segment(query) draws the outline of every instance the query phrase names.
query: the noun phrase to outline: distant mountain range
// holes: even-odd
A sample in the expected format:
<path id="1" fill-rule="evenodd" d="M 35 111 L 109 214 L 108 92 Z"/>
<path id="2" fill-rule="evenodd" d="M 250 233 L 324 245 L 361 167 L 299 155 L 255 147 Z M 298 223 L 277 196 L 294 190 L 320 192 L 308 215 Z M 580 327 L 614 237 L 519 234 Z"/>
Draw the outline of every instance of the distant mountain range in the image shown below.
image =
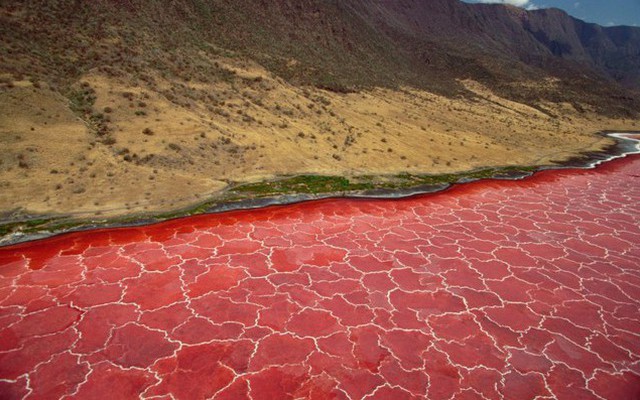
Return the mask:
<path id="1" fill-rule="evenodd" d="M 4 2 L 0 22 L 0 33 L 5 44 L 0 51 L 3 72 L 40 76 L 64 85 L 91 68 L 115 68 L 134 74 L 153 67 L 176 75 L 206 73 L 206 68 L 192 61 L 198 52 L 232 52 L 254 59 L 278 75 L 294 83 L 309 84 L 336 91 L 348 91 L 364 86 L 412 86 L 450 95 L 464 95 L 464 89 L 456 80 L 470 78 L 484 83 L 502 96 L 530 104 L 540 101 L 584 103 L 606 114 L 634 114 L 640 107 L 640 27 L 603 27 L 578 20 L 557 9 L 527 10 L 505 5 L 469 4 L 456 0 L 175 0 L 170 2 L 157 0 L 103 0 L 91 1 L 59 0 L 43 2 Z M 534 84 L 545 79 L 560 79 L 562 90 L 548 90 L 547 86 Z"/>

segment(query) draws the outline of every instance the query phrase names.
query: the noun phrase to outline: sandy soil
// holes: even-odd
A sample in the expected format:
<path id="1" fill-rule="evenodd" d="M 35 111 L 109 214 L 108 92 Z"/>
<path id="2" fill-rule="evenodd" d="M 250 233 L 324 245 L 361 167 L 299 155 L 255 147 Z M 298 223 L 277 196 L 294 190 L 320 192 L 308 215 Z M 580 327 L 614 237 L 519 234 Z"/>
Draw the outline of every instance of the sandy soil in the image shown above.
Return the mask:
<path id="1" fill-rule="evenodd" d="M 474 81 L 463 82 L 474 95 L 455 100 L 408 88 L 400 90 L 374 89 L 357 93 L 341 94 L 290 85 L 255 65 L 235 60 L 216 60 L 235 75 L 232 80 L 213 83 L 169 82 L 153 75 L 153 83 L 132 83 L 130 78 L 88 73 L 78 84 L 78 90 L 90 90 L 96 98 L 91 110 L 102 117 L 110 133 L 99 137 L 86 116 L 73 111 L 69 99 L 41 82 L 18 81 L 0 88 L 0 212 L 5 220 L 27 215 L 48 214 L 70 214 L 84 218 L 120 216 L 135 213 L 180 209 L 220 194 L 230 183 L 262 181 L 283 175 L 310 173 L 351 176 L 396 174 L 402 172 L 439 174 L 490 166 L 543 164 L 570 157 L 582 151 L 602 149 L 609 141 L 594 134 L 603 129 L 635 130 L 637 121 L 600 118 L 595 110 L 577 110 L 570 104 L 541 104 L 537 109 L 500 98 Z M 535 84 L 555 85 L 550 81 Z"/>

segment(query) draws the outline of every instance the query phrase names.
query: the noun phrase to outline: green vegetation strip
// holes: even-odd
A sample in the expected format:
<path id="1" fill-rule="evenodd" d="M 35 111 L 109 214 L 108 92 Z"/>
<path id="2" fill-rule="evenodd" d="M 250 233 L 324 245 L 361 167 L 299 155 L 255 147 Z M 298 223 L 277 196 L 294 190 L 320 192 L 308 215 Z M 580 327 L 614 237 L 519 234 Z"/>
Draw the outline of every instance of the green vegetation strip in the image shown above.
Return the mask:
<path id="1" fill-rule="evenodd" d="M 259 195 L 287 194 L 298 193 L 310 193 L 315 194 L 362 190 L 366 190 L 375 188 L 374 183 L 356 183 L 350 182 L 346 177 L 330 176 L 301 175 L 269 182 L 264 182 L 237 186 L 231 190 L 237 193 Z"/>
<path id="2" fill-rule="evenodd" d="M 454 174 L 429 175 L 411 174 L 406 173 L 392 176 L 361 176 L 350 179 L 338 176 L 301 175 L 281 178 L 271 181 L 232 186 L 228 191 L 218 197 L 189 208 L 170 212 L 151 215 L 139 214 L 97 221 L 85 220 L 65 216 L 43 217 L 0 224 L 0 239 L 9 235 L 19 233 L 26 236 L 42 233 L 53 233 L 98 226 L 122 226 L 138 224 L 147 221 L 152 222 L 205 213 L 221 205 L 230 205 L 248 200 L 302 194 L 341 196 L 375 190 L 401 190 L 433 185 L 441 185 L 502 176 L 509 174 L 527 174 L 535 171 L 538 167 L 505 167 L 501 168 L 490 168 Z"/>
<path id="3" fill-rule="evenodd" d="M 303 175 L 283 178 L 273 181 L 239 185 L 231 188 L 230 192 L 250 198 L 289 194 L 312 194 L 352 192 L 382 189 L 410 189 L 417 186 L 447 184 L 472 180 L 491 178 L 506 174 L 512 174 L 529 173 L 535 171 L 537 167 L 505 167 L 503 168 L 491 168 L 454 174 L 428 175 L 401 174 L 384 178 L 380 177 L 367 176 L 357 177 L 352 181 L 345 177 L 331 176 Z"/>

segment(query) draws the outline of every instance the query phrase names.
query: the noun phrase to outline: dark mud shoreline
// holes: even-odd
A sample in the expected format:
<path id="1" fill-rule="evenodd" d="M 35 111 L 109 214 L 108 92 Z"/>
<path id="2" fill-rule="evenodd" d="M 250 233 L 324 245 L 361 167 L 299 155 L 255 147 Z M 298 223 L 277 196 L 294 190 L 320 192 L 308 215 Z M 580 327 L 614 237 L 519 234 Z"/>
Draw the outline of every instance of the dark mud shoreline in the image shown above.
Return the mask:
<path id="1" fill-rule="evenodd" d="M 332 191 L 328 192 L 283 194 L 254 198 L 212 200 L 192 207 L 168 213 L 152 215 L 137 215 L 100 221 L 90 221 L 64 216 L 39 216 L 19 221 L 8 221 L 0 222 L 0 247 L 46 238 L 66 233 L 100 229 L 138 226 L 147 225 L 194 215 L 218 213 L 292 204 L 301 202 L 334 198 L 359 198 L 398 199 L 438 192 L 449 189 L 454 186 L 484 179 L 515 180 L 523 179 L 543 170 L 574 169 L 586 169 L 593 168 L 602 163 L 629 155 L 640 153 L 640 132 L 636 131 L 621 132 L 617 131 L 603 131 L 598 134 L 615 139 L 615 143 L 600 151 L 582 153 L 568 160 L 557 162 L 553 165 L 544 165 L 532 167 L 521 167 L 495 168 L 490 175 L 480 177 L 474 176 L 474 172 L 446 175 L 446 181 L 433 184 L 422 184 L 401 188 L 378 188 L 363 190 Z M 638 135 L 637 139 L 629 137 Z"/>

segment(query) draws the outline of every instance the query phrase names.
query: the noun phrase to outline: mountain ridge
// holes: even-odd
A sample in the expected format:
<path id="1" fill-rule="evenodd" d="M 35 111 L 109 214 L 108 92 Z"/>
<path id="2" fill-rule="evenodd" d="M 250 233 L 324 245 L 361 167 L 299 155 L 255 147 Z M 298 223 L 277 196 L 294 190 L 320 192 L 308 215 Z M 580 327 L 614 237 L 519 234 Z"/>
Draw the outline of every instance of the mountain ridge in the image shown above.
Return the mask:
<path id="1" fill-rule="evenodd" d="M 139 41 L 144 40 L 170 47 L 186 37 L 200 46 L 206 41 L 254 58 L 276 74 L 295 82 L 339 90 L 351 87 L 408 85 L 455 95 L 461 89 L 455 80 L 469 78 L 478 79 L 512 97 L 505 83 L 552 76 L 567 82 L 569 91 L 592 87 L 597 96 L 612 97 L 612 91 L 637 92 L 640 87 L 640 28 L 624 27 L 603 27 L 578 20 L 558 9 L 526 10 L 504 5 L 463 3 L 458 0 L 340 1 L 227 1 L 183 0 L 170 3 L 129 0 L 103 0 L 91 3 L 58 1 L 46 5 L 23 5 L 23 14 L 35 13 L 35 17 L 54 29 L 56 25 L 86 32 L 88 40 L 121 29 Z M 35 30 L 26 23 L 16 24 L 3 12 L 4 37 L 18 41 Z M 545 93 L 534 93 L 518 99 L 532 102 Z M 86 26 L 78 26 L 65 14 L 86 22 Z M 69 44 L 64 52 L 75 52 L 74 45 Z M 44 46 L 40 53 L 57 50 Z M 28 72 L 32 68 L 26 63 L 20 66 Z M 588 99 L 597 104 L 599 99 Z"/>
<path id="2" fill-rule="evenodd" d="M 604 130 L 637 130 L 640 97 L 635 87 L 636 29 L 600 28 L 577 22 L 556 11 L 529 12 L 512 7 L 467 4 L 454 0 L 340 0 L 98 0 L 94 1 L 52 0 L 28 2 L 8 1 L 0 3 L 0 161 L 0 220 L 22 221 L 44 215 L 86 218 L 158 214 L 233 197 L 233 187 L 252 182 L 265 189 L 283 177 L 319 175 L 366 186 L 390 188 L 409 177 L 453 174 L 488 168 L 546 165 L 605 148 L 611 141 L 593 133 Z"/>
<path id="3" fill-rule="evenodd" d="M 488 70 L 498 79 L 517 80 L 523 78 L 517 74 L 523 71 L 532 73 L 535 78 L 550 74 L 571 83 L 570 87 L 580 89 L 580 85 L 614 86 L 616 90 L 630 89 L 635 92 L 640 88 L 640 28 L 628 27 L 603 27 L 581 21 L 558 9 L 524 10 L 517 7 L 493 4 L 468 4 L 452 0 L 443 0 L 435 2 L 423 2 L 414 0 L 394 2 L 377 1 L 387 11 L 395 12 L 394 19 L 405 18 L 405 23 L 397 24 L 417 40 L 424 38 L 435 38 L 447 44 L 449 54 L 462 49 L 482 73 Z M 508 63 L 520 63 L 519 71 L 506 71 Z M 606 94 L 608 88 L 597 88 Z M 482 78 L 482 74 L 476 74 L 473 78 Z M 487 61 L 487 55 L 495 59 Z"/>

